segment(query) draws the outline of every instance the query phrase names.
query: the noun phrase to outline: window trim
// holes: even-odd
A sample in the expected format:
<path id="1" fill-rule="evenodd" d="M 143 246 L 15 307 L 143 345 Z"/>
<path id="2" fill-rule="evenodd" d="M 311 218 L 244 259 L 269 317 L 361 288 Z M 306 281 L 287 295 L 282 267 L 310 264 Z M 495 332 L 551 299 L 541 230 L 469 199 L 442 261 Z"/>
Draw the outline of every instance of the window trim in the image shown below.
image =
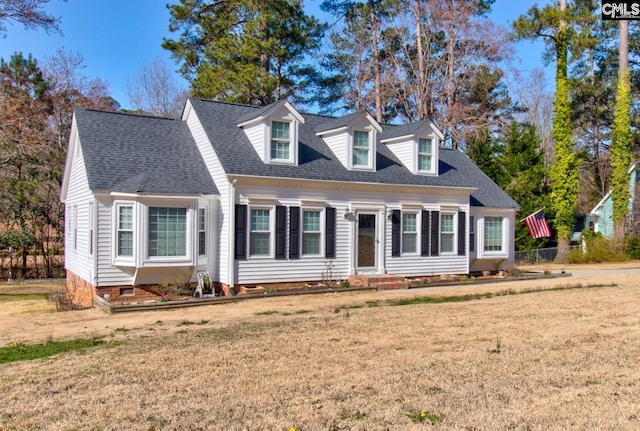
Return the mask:
<path id="1" fill-rule="evenodd" d="M 373 168 L 373 155 L 375 151 L 373 141 L 373 131 L 366 128 L 360 129 L 353 129 L 350 134 L 349 157 L 350 164 L 351 168 L 356 169 L 365 169 L 369 170 Z M 355 159 L 354 161 L 356 146 L 356 139 L 355 137 L 357 132 L 362 133 L 366 133 L 368 138 L 367 157 L 367 164 L 355 164 Z"/>
<path id="2" fill-rule="evenodd" d="M 291 163 L 294 159 L 294 144 L 293 146 L 295 132 L 294 127 L 294 122 L 286 119 L 274 119 L 269 123 L 268 130 L 268 158 L 269 162 L 278 163 Z M 273 157 L 272 146 L 274 142 L 286 142 L 288 145 L 288 158 L 281 158 Z M 274 123 L 286 124 L 288 127 L 289 137 L 288 141 L 278 138 L 274 138 L 273 134 L 274 128 Z"/>
<path id="3" fill-rule="evenodd" d="M 483 224 L 482 233 L 483 237 L 482 246 L 482 250 L 483 256 L 491 257 L 496 256 L 502 257 L 508 254 L 506 241 L 507 217 L 500 215 L 483 215 Z M 487 219 L 501 219 L 501 250 L 487 250 Z"/>
<path id="4" fill-rule="evenodd" d="M 416 144 L 416 172 L 420 174 L 435 174 L 435 160 L 436 160 L 434 147 L 437 141 L 433 136 L 418 136 Z M 431 162 L 431 169 L 425 170 L 420 168 L 420 156 L 426 156 L 427 154 L 430 158 Z M 420 141 L 422 140 L 431 141 L 431 153 L 422 153 L 420 150 Z"/>
<path id="5" fill-rule="evenodd" d="M 135 202 L 128 202 L 123 201 L 114 203 L 114 228 L 113 255 L 116 262 L 130 262 L 134 261 L 137 242 L 136 235 L 136 214 L 137 214 Z M 127 255 L 120 254 L 120 232 L 131 232 L 132 241 L 131 254 Z M 120 226 L 120 210 L 123 208 L 131 208 L 131 229 L 122 229 Z"/>
<path id="6" fill-rule="evenodd" d="M 457 255 L 457 212 L 453 211 L 440 211 L 439 236 L 439 255 Z M 443 234 L 451 235 L 452 241 L 452 250 L 443 251 Z M 451 216 L 452 220 L 452 229 L 450 233 L 449 231 L 445 232 L 443 230 L 443 216 Z"/>
<path id="7" fill-rule="evenodd" d="M 274 258 L 275 250 L 275 206 L 265 206 L 257 205 L 248 207 L 247 228 L 247 257 L 253 259 L 261 259 Z M 254 232 L 252 228 L 252 213 L 257 210 L 268 211 L 269 217 L 269 250 L 268 254 L 254 254 L 251 245 L 251 237 Z M 255 231 L 258 232 L 268 232 L 266 231 Z"/>
<path id="8" fill-rule="evenodd" d="M 419 241 L 420 241 L 420 237 L 419 233 L 421 232 L 420 222 L 419 211 L 401 211 L 401 226 L 400 230 L 401 246 L 401 256 L 416 256 L 420 254 L 421 247 Z M 415 223 L 414 224 L 415 230 L 411 232 L 405 231 L 405 215 L 410 215 L 414 216 Z M 411 235 L 415 238 L 414 243 L 414 250 L 410 251 L 405 251 L 405 235 Z"/>
<path id="9" fill-rule="evenodd" d="M 73 223 L 72 231 L 73 250 L 75 252 L 77 252 L 78 246 L 78 206 L 74 204 L 73 209 L 73 213 L 72 217 Z"/>
<path id="10" fill-rule="evenodd" d="M 189 233 L 191 232 L 189 220 L 190 216 L 189 210 L 189 206 L 177 205 L 169 205 L 150 203 L 145 206 L 144 212 L 145 214 L 144 220 L 145 236 L 145 261 L 149 262 L 156 261 L 183 261 L 190 258 L 191 254 L 190 237 Z M 165 209 L 185 209 L 185 255 L 150 255 L 150 234 L 151 233 L 150 224 L 151 210 L 152 208 Z"/>
<path id="11" fill-rule="evenodd" d="M 208 212 L 206 208 L 202 207 L 198 207 L 196 215 L 197 231 L 197 253 L 199 257 L 203 257 L 208 255 L 208 231 L 207 227 L 208 223 Z M 203 237 L 202 239 L 203 245 L 201 242 L 201 233 Z M 202 230 L 201 227 L 201 220 L 202 222 Z M 202 221 L 201 218 L 201 213 L 202 215 Z"/>
<path id="12" fill-rule="evenodd" d="M 88 219 L 89 217 L 88 224 L 88 252 L 89 256 L 93 256 L 95 251 L 95 206 L 94 202 L 89 202 L 88 207 Z"/>
<path id="13" fill-rule="evenodd" d="M 326 216 L 325 215 L 325 208 L 319 207 L 303 207 L 300 208 L 300 256 L 303 258 L 315 258 L 324 256 L 325 245 L 324 243 L 326 234 L 325 223 Z M 318 235 L 319 241 L 318 252 L 313 254 L 305 253 L 304 248 L 304 239 L 306 232 L 304 228 L 304 216 L 305 212 L 316 212 L 319 216 L 319 231 L 310 232 Z"/>

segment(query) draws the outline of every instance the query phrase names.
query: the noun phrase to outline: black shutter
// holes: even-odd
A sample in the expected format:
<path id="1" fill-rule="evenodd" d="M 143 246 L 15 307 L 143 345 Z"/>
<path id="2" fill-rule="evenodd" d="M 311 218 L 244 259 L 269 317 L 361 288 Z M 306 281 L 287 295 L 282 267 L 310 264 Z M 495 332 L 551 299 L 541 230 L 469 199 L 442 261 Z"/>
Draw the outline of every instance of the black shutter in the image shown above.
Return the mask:
<path id="1" fill-rule="evenodd" d="M 466 235 L 466 213 L 461 211 L 458 214 L 458 256 L 462 256 L 466 255 L 465 249 Z"/>
<path id="2" fill-rule="evenodd" d="M 439 254 L 440 216 L 440 211 L 431 211 L 431 256 L 438 256 Z"/>
<path id="3" fill-rule="evenodd" d="M 471 252 L 475 252 L 475 225 L 474 227 L 475 221 L 475 217 L 471 216 L 469 219 L 470 223 L 469 242 L 469 251 Z"/>
<path id="4" fill-rule="evenodd" d="M 392 213 L 392 257 L 397 257 L 401 256 L 401 210 L 393 210 Z"/>
<path id="5" fill-rule="evenodd" d="M 325 210 L 326 219 L 325 224 L 325 258 L 335 258 L 336 252 L 336 209 L 328 206 Z"/>
<path id="6" fill-rule="evenodd" d="M 429 256 L 429 244 L 430 224 L 429 211 L 423 210 L 421 212 L 421 237 L 420 235 L 421 243 L 421 256 Z"/>
<path id="7" fill-rule="evenodd" d="M 300 258 L 300 207 L 290 207 L 289 210 L 289 258 Z"/>
<path id="8" fill-rule="evenodd" d="M 286 207 L 282 206 L 276 206 L 276 219 L 275 238 L 276 242 L 275 259 L 285 259 L 286 257 Z"/>
<path id="9" fill-rule="evenodd" d="M 235 259 L 246 259 L 247 255 L 246 250 L 247 220 L 247 206 L 245 205 L 236 204 L 235 209 Z"/>

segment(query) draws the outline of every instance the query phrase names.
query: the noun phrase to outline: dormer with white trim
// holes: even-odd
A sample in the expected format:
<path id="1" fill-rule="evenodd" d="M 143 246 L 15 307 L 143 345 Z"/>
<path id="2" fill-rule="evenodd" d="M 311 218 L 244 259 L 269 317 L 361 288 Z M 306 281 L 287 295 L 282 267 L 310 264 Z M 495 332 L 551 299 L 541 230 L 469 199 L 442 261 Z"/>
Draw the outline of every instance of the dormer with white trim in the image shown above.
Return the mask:
<path id="1" fill-rule="evenodd" d="M 416 123 L 400 126 L 386 126 L 380 144 L 385 144 L 408 170 L 417 175 L 438 175 L 438 151 L 440 142 L 444 139 L 443 135 L 431 121 L 427 120 L 423 120 Z"/>
<path id="2" fill-rule="evenodd" d="M 299 125 L 305 122 L 304 118 L 288 101 L 282 100 L 256 111 L 241 119 L 237 126 L 242 128 L 257 153 L 264 163 L 273 164 L 279 164 L 298 165 L 298 149 Z"/>
<path id="3" fill-rule="evenodd" d="M 377 134 L 383 132 L 381 127 L 365 110 L 351 115 L 334 119 L 322 124 L 320 128 L 316 130 L 316 135 L 322 137 L 325 142 L 343 165 L 350 170 L 376 171 L 376 152 Z"/>

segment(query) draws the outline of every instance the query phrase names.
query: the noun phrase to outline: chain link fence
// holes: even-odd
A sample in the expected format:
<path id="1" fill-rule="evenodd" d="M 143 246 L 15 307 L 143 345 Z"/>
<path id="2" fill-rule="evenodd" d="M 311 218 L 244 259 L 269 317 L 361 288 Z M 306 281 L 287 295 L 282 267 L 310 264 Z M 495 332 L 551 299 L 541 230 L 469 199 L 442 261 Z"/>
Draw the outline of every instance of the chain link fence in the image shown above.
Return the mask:
<path id="1" fill-rule="evenodd" d="M 536 264 L 552 262 L 556 259 L 558 252 L 558 247 L 552 247 L 548 248 L 535 249 L 524 251 L 516 251 L 514 258 L 516 264 Z M 570 246 L 570 249 L 580 247 L 579 245 Z"/>

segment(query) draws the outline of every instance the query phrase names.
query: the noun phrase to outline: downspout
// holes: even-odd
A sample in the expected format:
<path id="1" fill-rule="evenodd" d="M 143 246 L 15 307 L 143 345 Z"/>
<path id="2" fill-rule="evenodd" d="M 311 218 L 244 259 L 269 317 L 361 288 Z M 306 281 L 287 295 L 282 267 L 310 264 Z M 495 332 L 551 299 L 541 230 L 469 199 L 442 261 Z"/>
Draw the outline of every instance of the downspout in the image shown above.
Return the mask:
<path id="1" fill-rule="evenodd" d="M 229 244 L 227 258 L 227 280 L 231 295 L 235 297 L 235 202 L 236 198 L 235 187 L 238 179 L 233 179 L 229 182 L 228 199 L 228 211 L 229 219 L 228 242 Z"/>

